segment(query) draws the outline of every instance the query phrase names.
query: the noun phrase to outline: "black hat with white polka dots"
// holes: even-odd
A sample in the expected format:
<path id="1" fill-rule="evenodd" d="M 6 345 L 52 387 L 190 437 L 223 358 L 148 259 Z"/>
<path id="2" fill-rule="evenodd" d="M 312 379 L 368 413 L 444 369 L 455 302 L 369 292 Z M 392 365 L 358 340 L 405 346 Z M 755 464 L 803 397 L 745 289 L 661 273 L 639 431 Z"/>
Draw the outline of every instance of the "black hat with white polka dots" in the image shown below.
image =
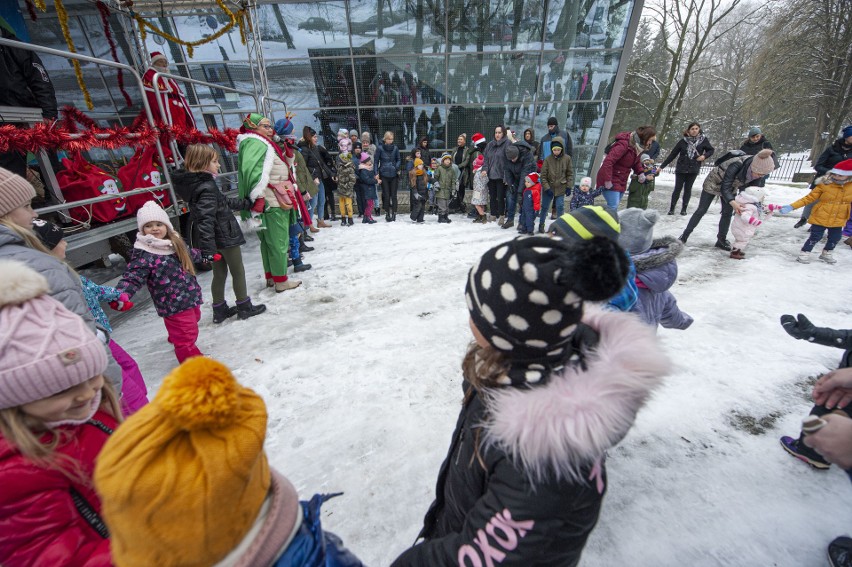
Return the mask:
<path id="1" fill-rule="evenodd" d="M 473 323 L 493 348 L 501 352 L 511 364 L 505 384 L 537 383 L 545 379 L 551 372 L 562 367 L 566 361 L 577 360 L 582 355 L 578 336 L 587 333 L 581 322 L 584 300 L 599 301 L 612 297 L 624 286 L 628 268 L 628 260 L 622 249 L 610 239 L 597 237 L 579 242 L 564 240 L 560 237 L 526 236 L 499 245 L 486 252 L 470 271 L 466 289 L 466 300 Z"/>

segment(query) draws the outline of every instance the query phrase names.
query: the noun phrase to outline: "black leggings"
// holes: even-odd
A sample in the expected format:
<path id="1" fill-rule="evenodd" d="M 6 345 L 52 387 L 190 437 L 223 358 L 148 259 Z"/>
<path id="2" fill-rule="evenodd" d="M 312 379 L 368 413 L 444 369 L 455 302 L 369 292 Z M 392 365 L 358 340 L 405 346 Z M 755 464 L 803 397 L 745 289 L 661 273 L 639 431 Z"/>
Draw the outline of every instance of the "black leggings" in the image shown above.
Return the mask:
<path id="1" fill-rule="evenodd" d="M 506 195 L 506 186 L 502 179 L 488 179 L 488 185 L 490 201 L 490 213 L 492 216 L 499 217 L 505 215 Z"/>
<path id="2" fill-rule="evenodd" d="M 683 191 L 683 199 L 682 210 L 685 211 L 690 200 L 693 185 L 699 173 L 675 173 L 675 183 L 671 201 L 670 210 L 675 211 L 682 189 Z"/>
<path id="3" fill-rule="evenodd" d="M 704 215 L 717 196 L 702 190 L 697 209 L 691 217 L 681 238 L 685 242 L 686 240 L 697 226 Z M 727 234 L 730 226 L 733 209 L 730 204 L 719 197 L 721 204 L 721 216 L 716 239 L 722 241 L 726 240 Z"/>
<path id="4" fill-rule="evenodd" d="M 382 202 L 382 208 L 384 208 L 387 213 L 395 213 L 398 205 L 397 197 L 399 182 L 399 176 L 387 177 L 381 176 Z"/>

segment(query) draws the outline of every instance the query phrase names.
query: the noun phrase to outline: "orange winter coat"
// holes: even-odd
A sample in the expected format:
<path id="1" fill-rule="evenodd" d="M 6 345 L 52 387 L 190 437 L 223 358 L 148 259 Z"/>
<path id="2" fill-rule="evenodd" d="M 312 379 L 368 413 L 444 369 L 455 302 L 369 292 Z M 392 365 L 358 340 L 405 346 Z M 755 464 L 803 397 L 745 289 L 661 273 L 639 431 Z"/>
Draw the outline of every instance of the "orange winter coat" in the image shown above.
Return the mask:
<path id="1" fill-rule="evenodd" d="M 848 181 L 843 185 L 831 182 L 827 176 L 818 180 L 814 189 L 807 195 L 791 204 L 794 210 L 808 204 L 818 201 L 814 206 L 809 219 L 809 223 L 827 227 L 842 227 L 849 220 L 852 207 L 852 181 Z"/>

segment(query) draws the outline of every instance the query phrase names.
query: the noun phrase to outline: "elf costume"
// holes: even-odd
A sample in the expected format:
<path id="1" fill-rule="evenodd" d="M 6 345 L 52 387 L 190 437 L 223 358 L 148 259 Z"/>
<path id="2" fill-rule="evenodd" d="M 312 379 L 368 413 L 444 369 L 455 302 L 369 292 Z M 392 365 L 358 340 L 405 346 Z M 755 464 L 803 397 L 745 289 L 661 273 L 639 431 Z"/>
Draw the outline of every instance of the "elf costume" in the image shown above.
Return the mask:
<path id="1" fill-rule="evenodd" d="M 270 139 L 252 132 L 265 117 L 254 113 L 247 116 L 243 123 L 242 133 L 237 137 L 238 151 L 238 188 L 240 197 L 252 200 L 255 204 L 252 210 L 260 212 L 261 226 L 258 235 L 260 240 L 262 261 L 268 287 L 287 281 L 287 262 L 290 237 L 290 226 L 297 223 L 295 193 L 292 189 L 295 180 L 292 175 L 293 151 L 287 146 L 284 154 Z"/>

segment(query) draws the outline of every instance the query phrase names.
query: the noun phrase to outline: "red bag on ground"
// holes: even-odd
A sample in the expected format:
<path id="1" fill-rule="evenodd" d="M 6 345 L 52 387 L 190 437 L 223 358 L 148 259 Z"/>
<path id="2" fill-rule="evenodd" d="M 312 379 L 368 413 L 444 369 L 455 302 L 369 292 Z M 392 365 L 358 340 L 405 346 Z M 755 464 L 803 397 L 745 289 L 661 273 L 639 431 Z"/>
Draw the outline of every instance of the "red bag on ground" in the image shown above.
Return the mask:
<path id="1" fill-rule="evenodd" d="M 139 148 L 126 165 L 120 168 L 117 175 L 122 187 L 122 191 L 129 191 L 140 188 L 157 186 L 163 184 L 163 178 L 157 155 L 156 145 L 152 145 L 145 148 Z M 168 190 L 159 190 L 130 196 L 126 198 L 131 212 L 134 213 L 148 201 L 154 200 L 163 208 L 170 206 L 171 202 Z"/>
<path id="2" fill-rule="evenodd" d="M 62 165 L 66 168 L 56 174 L 59 187 L 66 201 L 69 202 L 92 198 L 107 194 L 116 195 L 115 199 L 88 205 L 70 208 L 69 215 L 74 219 L 81 222 L 108 223 L 112 221 L 132 214 L 126 199 L 118 197 L 121 189 L 121 184 L 116 178 L 94 165 L 88 163 L 78 151 L 70 158 L 62 159 Z"/>

